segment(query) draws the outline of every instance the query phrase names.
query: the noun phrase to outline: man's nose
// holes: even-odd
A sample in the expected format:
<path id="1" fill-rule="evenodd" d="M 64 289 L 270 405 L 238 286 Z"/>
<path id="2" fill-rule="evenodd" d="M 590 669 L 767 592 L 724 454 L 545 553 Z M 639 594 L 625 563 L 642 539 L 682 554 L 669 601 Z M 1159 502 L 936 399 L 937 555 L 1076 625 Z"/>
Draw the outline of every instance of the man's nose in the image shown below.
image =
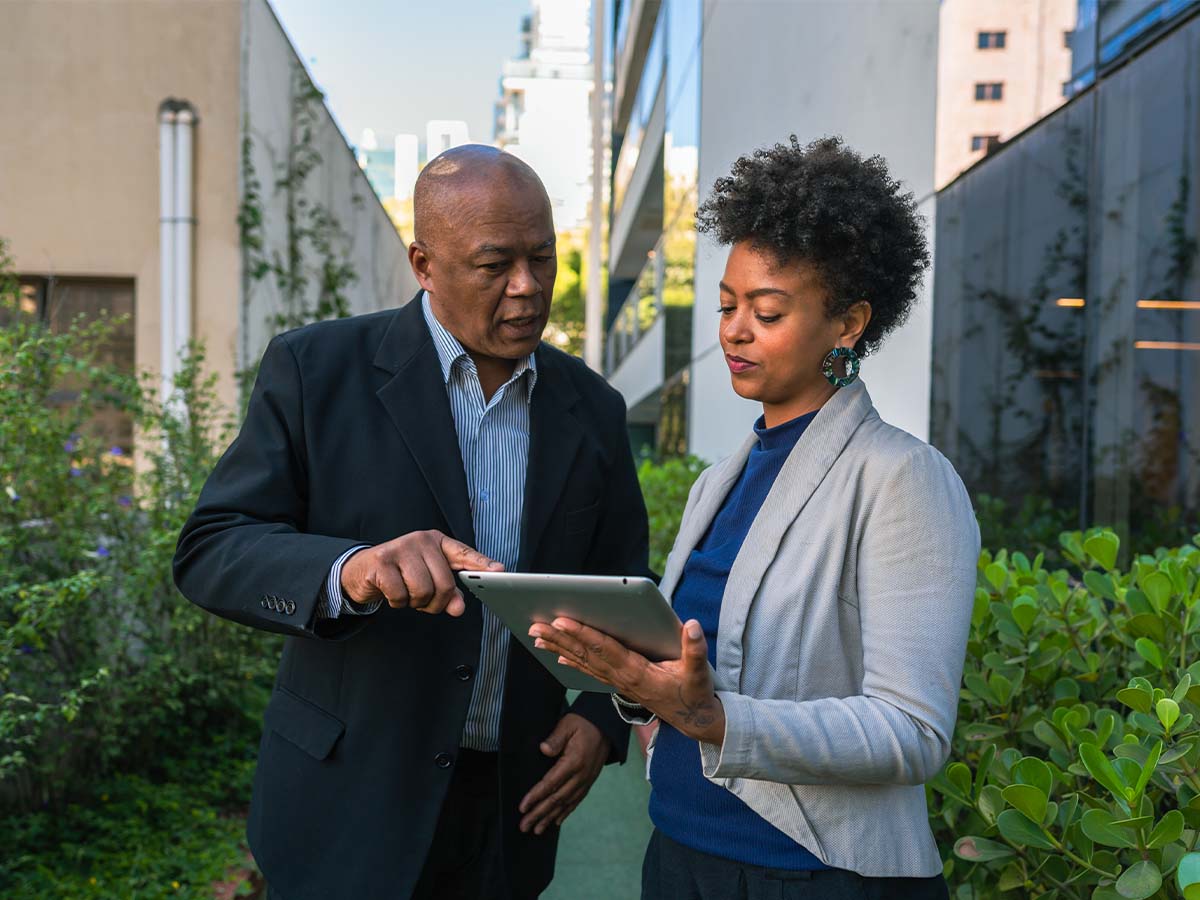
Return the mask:
<path id="1" fill-rule="evenodd" d="M 506 292 L 510 296 L 527 296 L 540 292 L 540 286 L 533 274 L 531 267 L 527 259 L 517 260 L 511 270 Z"/>

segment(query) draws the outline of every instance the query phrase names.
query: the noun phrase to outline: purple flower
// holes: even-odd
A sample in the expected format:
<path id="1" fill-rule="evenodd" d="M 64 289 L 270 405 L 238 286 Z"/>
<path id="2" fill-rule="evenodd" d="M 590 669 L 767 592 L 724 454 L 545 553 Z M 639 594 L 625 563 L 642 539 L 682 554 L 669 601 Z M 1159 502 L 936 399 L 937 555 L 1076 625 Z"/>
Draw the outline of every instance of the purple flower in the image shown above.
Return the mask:
<path id="1" fill-rule="evenodd" d="M 118 504 L 123 507 L 130 507 L 132 503 L 131 497 L 123 495 L 118 498 Z"/>
<path id="2" fill-rule="evenodd" d="M 118 446 L 112 446 L 110 449 L 110 454 L 113 456 L 122 456 L 123 452 L 122 448 Z"/>
<path id="3" fill-rule="evenodd" d="M 74 452 L 77 447 L 77 441 L 73 438 L 64 443 L 63 448 L 64 452 L 70 453 Z"/>
<path id="4" fill-rule="evenodd" d="M 81 469 L 77 467 L 72 466 L 69 471 L 70 477 L 80 477 L 83 473 Z"/>
<path id="5" fill-rule="evenodd" d="M 23 644 L 20 648 L 21 653 L 27 655 L 31 654 L 35 652 L 32 646 L 27 644 Z"/>
<path id="6" fill-rule="evenodd" d="M 106 546 L 100 545 L 96 549 L 96 555 L 102 558 L 106 558 L 110 556 L 110 552 Z"/>

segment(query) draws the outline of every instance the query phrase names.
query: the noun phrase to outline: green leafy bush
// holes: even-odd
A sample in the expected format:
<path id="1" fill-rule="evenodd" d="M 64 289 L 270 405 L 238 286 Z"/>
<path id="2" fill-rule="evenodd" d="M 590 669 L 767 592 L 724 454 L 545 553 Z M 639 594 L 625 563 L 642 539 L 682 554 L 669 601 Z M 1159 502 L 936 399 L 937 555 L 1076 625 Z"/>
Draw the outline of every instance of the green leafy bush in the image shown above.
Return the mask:
<path id="1" fill-rule="evenodd" d="M 677 532 L 691 487 L 707 464 L 696 457 L 670 458 L 657 462 L 648 459 L 641 462 L 638 469 L 638 476 L 648 512 L 650 537 L 650 568 L 661 575 Z"/>
<path id="2" fill-rule="evenodd" d="M 1117 568 L 1120 541 L 1111 530 L 1063 533 L 1059 550 L 1070 568 L 1047 570 L 1042 553 L 1031 560 L 1021 552 L 982 553 L 952 761 L 930 785 L 931 817 L 941 846 L 954 849 L 945 869 L 958 897 L 1137 898 L 1179 896 L 1200 897 L 1200 722 L 1200 664 L 1199 660 L 1200 544 L 1135 556 L 1126 572 Z"/>
<path id="3" fill-rule="evenodd" d="M 215 398 L 213 380 L 202 378 L 203 354 L 195 347 L 184 362 L 167 405 L 160 402 L 156 385 L 119 374 L 101 358 L 112 324 L 102 318 L 55 333 L 14 303 L 15 286 L 0 273 L 0 842 L 0 895 L 22 885 L 22 896 L 75 896 L 74 884 L 94 896 L 152 896 L 156 890 L 133 886 L 143 871 L 157 871 L 141 820 L 172 796 L 194 796 L 201 774 L 240 788 L 239 796 L 220 795 L 238 807 L 249 801 L 244 778 L 238 775 L 252 760 L 280 649 L 276 638 L 218 620 L 183 600 L 172 583 L 171 562 L 179 530 L 232 427 Z M 96 424 L 115 409 L 132 418 L 139 436 L 137 452 L 107 443 Z M 125 843 L 144 852 L 111 864 L 130 868 L 123 876 L 106 869 L 100 848 Z M 102 819 L 112 840 L 79 837 Z M 126 805 L 101 803 L 103 794 L 133 798 Z M 227 749 L 220 758 L 207 751 L 216 745 Z M 52 868 L 58 881 L 37 880 Z"/>

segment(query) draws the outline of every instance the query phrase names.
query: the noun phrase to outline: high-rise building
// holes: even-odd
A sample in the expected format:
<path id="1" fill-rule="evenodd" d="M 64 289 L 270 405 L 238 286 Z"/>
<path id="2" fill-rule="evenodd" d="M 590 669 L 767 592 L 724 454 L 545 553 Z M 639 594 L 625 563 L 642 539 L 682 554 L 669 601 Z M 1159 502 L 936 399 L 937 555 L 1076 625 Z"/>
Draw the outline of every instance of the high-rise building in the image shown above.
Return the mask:
<path id="1" fill-rule="evenodd" d="M 392 197 L 395 193 L 395 158 L 392 150 L 380 148 L 374 129 L 365 128 L 356 153 L 356 158 L 380 200 Z"/>
<path id="2" fill-rule="evenodd" d="M 533 12 L 522 20 L 522 54 L 505 62 L 500 82 L 501 96 L 496 105 L 495 141 L 497 145 L 525 160 L 540 174 L 550 196 L 556 227 L 569 230 L 585 223 L 591 195 L 591 133 L 589 99 L 592 86 L 589 0 L 533 0 Z"/>
<path id="3" fill-rule="evenodd" d="M 406 133 L 396 134 L 394 145 L 395 150 L 394 163 L 395 197 L 399 200 L 411 200 L 416 179 L 419 172 L 419 144 L 417 135 Z"/>
<path id="4" fill-rule="evenodd" d="M 940 188 L 999 145 L 1061 105 L 1068 88 L 1071 65 L 1071 46 L 1076 20 L 1076 0 L 943 0 L 940 10 L 937 94 L 936 184 Z"/>
<path id="5" fill-rule="evenodd" d="M 796 136 L 803 142 L 838 133 L 857 151 L 885 156 L 893 174 L 913 192 L 925 217 L 932 218 L 938 0 L 813 0 L 785 3 L 757 0 L 616 0 L 612 33 L 605 39 L 613 70 L 611 211 L 605 374 L 626 399 L 633 444 L 671 454 L 689 452 L 711 461 L 730 453 L 747 434 L 758 410 L 733 392 L 718 338 L 717 288 L 727 253 L 707 239 L 697 240 L 693 218 L 699 199 L 739 156 Z M 883 418 L 923 438 L 928 433 L 931 321 L 927 296 L 920 299 L 905 326 L 865 363 L 863 373 Z"/>
<path id="6" fill-rule="evenodd" d="M 427 123 L 426 132 L 426 159 L 430 160 L 446 150 L 470 142 L 467 122 L 460 120 L 431 120 Z"/>

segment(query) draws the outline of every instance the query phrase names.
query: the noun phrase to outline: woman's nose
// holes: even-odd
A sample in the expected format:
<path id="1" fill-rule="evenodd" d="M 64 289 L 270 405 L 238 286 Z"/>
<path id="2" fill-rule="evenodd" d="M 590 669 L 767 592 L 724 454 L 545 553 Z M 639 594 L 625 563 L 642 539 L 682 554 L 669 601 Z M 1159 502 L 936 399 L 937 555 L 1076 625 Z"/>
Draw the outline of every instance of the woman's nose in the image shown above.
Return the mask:
<path id="1" fill-rule="evenodd" d="M 722 325 L 722 335 L 728 343 L 746 343 L 752 340 L 752 334 L 747 317 L 739 311 L 734 311 Z"/>

